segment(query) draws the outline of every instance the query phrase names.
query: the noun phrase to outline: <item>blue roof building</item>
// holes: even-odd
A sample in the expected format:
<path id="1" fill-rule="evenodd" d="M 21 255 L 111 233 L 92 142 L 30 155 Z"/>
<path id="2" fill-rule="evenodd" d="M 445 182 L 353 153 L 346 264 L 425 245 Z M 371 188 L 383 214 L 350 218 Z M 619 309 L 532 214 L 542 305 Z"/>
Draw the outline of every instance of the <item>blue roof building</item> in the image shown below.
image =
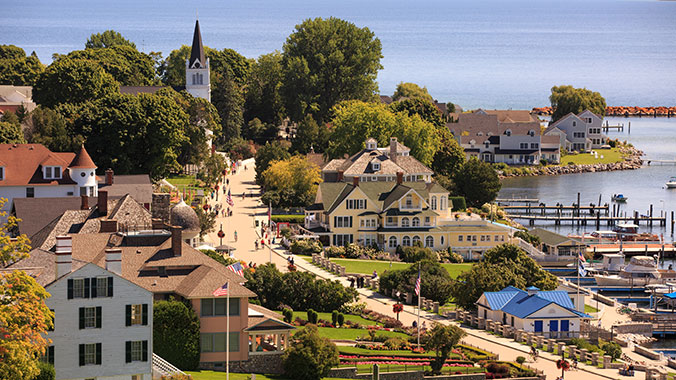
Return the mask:
<path id="1" fill-rule="evenodd" d="M 478 316 L 488 320 L 500 322 L 504 325 L 508 325 L 518 329 L 543 335 L 549 338 L 569 338 L 578 337 L 582 320 L 591 319 L 590 315 L 577 311 L 567 291 L 541 291 L 536 287 L 531 286 L 524 291 L 513 286 L 509 286 L 497 292 L 484 292 L 476 303 L 478 310 Z"/>

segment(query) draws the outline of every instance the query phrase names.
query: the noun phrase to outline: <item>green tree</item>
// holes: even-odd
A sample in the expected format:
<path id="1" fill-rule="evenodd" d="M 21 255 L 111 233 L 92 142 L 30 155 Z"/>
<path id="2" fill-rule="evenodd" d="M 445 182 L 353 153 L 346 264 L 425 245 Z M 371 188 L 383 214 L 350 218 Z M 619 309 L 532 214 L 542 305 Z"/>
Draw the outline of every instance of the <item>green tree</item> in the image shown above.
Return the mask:
<path id="1" fill-rule="evenodd" d="M 58 59 L 51 64 L 39 77 L 33 89 L 32 95 L 35 102 L 46 107 L 52 107 L 61 103 L 82 103 L 92 100 L 100 99 L 119 91 L 119 85 L 112 76 L 103 70 L 97 63 L 87 60 Z"/>
<path id="2" fill-rule="evenodd" d="M 249 289 L 255 293 L 260 304 L 274 310 L 281 304 L 284 296 L 283 291 L 283 286 L 284 282 L 282 273 L 276 267 L 275 263 L 268 263 L 256 267 L 255 271 L 245 271 L 244 273 L 247 280 L 244 285 Z"/>
<path id="3" fill-rule="evenodd" d="M 430 123 L 423 120 L 417 115 L 410 116 L 404 112 L 394 113 L 389 110 L 386 105 L 377 103 L 367 103 L 359 101 L 347 101 L 339 104 L 333 109 L 334 116 L 331 122 L 332 128 L 327 153 L 330 158 L 341 157 L 345 154 L 353 154 L 362 149 L 367 138 L 375 138 L 380 146 L 388 146 L 391 137 L 397 137 L 400 142 L 411 149 L 411 155 L 426 165 L 430 165 L 435 154 L 441 146 L 441 137 L 436 127 Z"/>
<path id="4" fill-rule="evenodd" d="M 234 79 L 238 86 L 242 86 L 246 83 L 251 64 L 249 60 L 232 49 L 223 49 L 222 52 L 204 45 L 205 56 L 209 59 L 212 87 L 214 82 L 213 74 L 225 75 L 227 73 L 230 77 Z M 159 67 L 158 73 L 161 77 L 163 82 L 167 85 L 176 87 L 181 86 L 185 86 L 185 62 L 189 58 L 191 51 L 191 46 L 183 45 L 179 49 L 173 50 L 163 63 Z"/>
<path id="5" fill-rule="evenodd" d="M 425 342 L 425 350 L 435 352 L 435 360 L 430 364 L 433 372 L 437 374 L 440 374 L 444 364 L 449 357 L 452 350 L 462 339 L 467 333 L 461 328 L 455 325 L 444 325 L 440 323 L 435 323 L 433 327 L 426 332 Z"/>
<path id="6" fill-rule="evenodd" d="M 253 141 L 258 144 L 263 144 L 268 141 L 273 140 L 277 137 L 277 132 L 278 130 L 276 124 L 266 124 L 257 118 L 254 118 L 249 121 L 244 127 L 242 131 L 242 136 Z"/>
<path id="7" fill-rule="evenodd" d="M 224 149 L 232 160 L 242 160 L 253 157 L 255 154 L 255 148 L 252 142 L 244 139 L 240 137 L 230 139 L 224 146 Z"/>
<path id="8" fill-rule="evenodd" d="M 443 305 L 450 299 L 453 280 L 444 267 L 441 266 L 437 260 L 432 260 L 427 259 L 420 261 L 421 285 L 421 295 L 426 298 L 439 302 Z M 418 263 L 414 263 L 405 270 L 389 270 L 384 272 L 380 278 L 380 289 L 383 294 L 391 294 L 392 289 L 405 293 L 413 293 L 418 274 L 419 268 Z"/>
<path id="9" fill-rule="evenodd" d="M 287 111 L 293 120 L 298 121 L 302 120 L 306 114 L 311 113 L 320 124 L 329 120 L 329 114 L 333 106 L 344 100 L 357 99 L 367 101 L 375 99 L 378 89 L 376 81 L 377 71 L 382 68 L 380 61 L 382 57 L 381 43 L 368 28 L 359 28 L 350 22 L 332 17 L 327 19 L 317 18 L 304 20 L 287 39 L 283 47 L 283 56 L 284 78 L 282 88 L 282 94 Z"/>
<path id="10" fill-rule="evenodd" d="M 212 102 L 217 110 L 221 119 L 221 133 L 217 137 L 217 141 L 223 146 L 227 145 L 231 140 L 241 137 L 241 129 L 244 123 L 243 115 L 244 105 L 244 99 L 241 88 L 227 71 L 224 75 L 212 75 Z"/>
<path id="11" fill-rule="evenodd" d="M 283 359 L 283 365 L 285 374 L 291 378 L 299 380 L 319 380 L 327 376 L 331 368 L 339 364 L 339 353 L 336 345 L 327 338 L 321 337 L 317 328 L 315 325 L 309 324 L 302 330 L 294 334 L 291 346 L 284 352 Z"/>
<path id="12" fill-rule="evenodd" d="M 294 156 L 290 158 L 282 161 L 275 161 L 270 164 L 269 168 L 262 173 L 263 187 L 266 192 L 273 192 L 290 191 L 293 195 L 291 198 L 274 205 L 280 207 L 303 207 L 311 204 L 314 200 L 321 177 L 319 168 L 315 165 L 306 160 L 304 156 Z"/>
<path id="13" fill-rule="evenodd" d="M 501 187 L 501 184 L 495 171 L 490 164 L 479 160 L 474 157 L 464 163 L 461 170 L 455 172 L 453 176 L 453 181 L 457 194 L 465 197 L 468 206 L 475 207 L 481 207 L 483 204 L 491 202 L 495 199 Z"/>
<path id="14" fill-rule="evenodd" d="M 155 80 L 154 58 L 147 54 L 138 51 L 135 47 L 128 45 L 114 45 L 110 47 L 72 51 L 66 55 L 57 55 L 55 58 L 56 61 L 64 59 L 77 60 L 85 60 L 97 63 L 106 72 L 112 75 L 114 79 L 122 85 L 131 86 L 145 86 L 153 84 Z"/>
<path id="15" fill-rule="evenodd" d="M 282 63 L 282 55 L 277 51 L 269 54 L 261 55 L 256 62 L 252 64 L 249 76 L 247 82 L 245 101 L 245 120 L 250 120 L 257 118 L 266 124 L 280 125 L 285 113 L 280 90 L 282 85 L 283 76 Z"/>
<path id="16" fill-rule="evenodd" d="M 298 125 L 295 135 L 292 140 L 291 150 L 296 153 L 302 154 L 306 154 L 310 152 L 311 148 L 316 152 L 324 152 L 328 145 L 329 137 L 330 133 L 326 124 L 319 125 L 309 113 Z"/>
<path id="17" fill-rule="evenodd" d="M 221 154 L 217 153 L 208 154 L 204 160 L 203 159 L 202 166 L 198 174 L 198 178 L 204 181 L 207 186 L 211 186 L 217 184 L 223 172 L 226 168 L 226 164 L 225 159 Z"/>
<path id="18" fill-rule="evenodd" d="M 38 77 L 44 70 L 44 66 L 37 57 L 34 52 L 29 56 L 26 55 L 24 50 L 14 45 L 0 45 L 0 85 L 4 85 L 27 86 L 34 85 Z"/>
<path id="19" fill-rule="evenodd" d="M 77 150 L 84 142 L 84 137 L 73 132 L 63 115 L 53 109 L 37 106 L 29 115 L 26 122 L 29 142 L 44 145 L 52 151 L 57 152 L 72 152 Z"/>
<path id="20" fill-rule="evenodd" d="M 395 102 L 405 98 L 412 99 L 418 99 L 425 100 L 431 103 L 435 102 L 433 98 L 429 93 L 426 87 L 421 87 L 415 83 L 405 82 L 400 82 L 397 86 L 393 95 L 392 96 L 392 100 Z"/>
<path id="21" fill-rule="evenodd" d="M 11 123 L 3 121 L 0 121 L 0 144 L 22 144 L 26 142 L 23 134 L 22 129 L 20 124 Z"/>
<path id="22" fill-rule="evenodd" d="M 607 355 L 611 356 L 613 360 L 619 359 L 622 354 L 622 350 L 621 347 L 618 343 L 614 342 L 608 342 L 601 344 L 600 347 L 605 353 L 605 355 Z"/>
<path id="23" fill-rule="evenodd" d="M 600 93 L 584 88 L 575 88 L 569 85 L 552 86 L 550 98 L 551 105 L 554 110 L 551 122 L 555 122 L 566 115 L 570 113 L 578 114 L 587 109 L 596 114 L 601 116 L 605 116 L 606 100 Z"/>
<path id="24" fill-rule="evenodd" d="M 41 360 L 38 364 L 39 371 L 40 371 L 38 375 L 37 376 L 32 379 L 34 380 L 54 380 L 55 378 L 55 370 L 53 365 L 49 363 L 42 361 Z"/>
<path id="25" fill-rule="evenodd" d="M 132 42 L 124 38 L 120 33 L 113 30 L 106 30 L 105 32 L 92 34 L 87 40 L 85 44 L 85 49 L 93 49 L 108 48 L 116 46 L 128 46 L 136 50 L 136 45 Z"/>
<path id="26" fill-rule="evenodd" d="M 256 168 L 255 166 L 256 174 L 256 184 L 262 185 L 263 182 L 262 177 L 262 173 L 269 168 L 271 162 L 285 160 L 291 157 L 286 146 L 281 141 L 272 141 L 267 143 L 256 152 L 255 158 Z"/>
<path id="27" fill-rule="evenodd" d="M 455 174 L 460 172 L 466 160 L 464 150 L 453 137 L 447 132 L 442 134 L 441 145 L 440 149 L 435 154 L 433 159 L 431 168 L 437 176 L 441 175 L 447 177 L 453 177 Z"/>
<path id="28" fill-rule="evenodd" d="M 173 299 L 168 301 L 155 301 L 153 308 L 153 352 L 182 370 L 196 370 L 199 365 L 200 353 L 200 321 L 194 310 L 185 303 Z"/>
<path id="29" fill-rule="evenodd" d="M 388 107 L 394 112 L 405 112 L 410 116 L 417 114 L 424 120 L 429 122 L 439 129 L 440 132 L 450 134 L 447 129 L 443 117 L 443 115 L 437 106 L 429 100 L 421 98 L 407 98 L 391 103 Z"/>
<path id="30" fill-rule="evenodd" d="M 214 231 L 216 223 L 216 218 L 219 214 L 216 212 L 206 211 L 201 207 L 193 207 L 196 213 L 200 224 L 200 238 L 207 234 Z"/>

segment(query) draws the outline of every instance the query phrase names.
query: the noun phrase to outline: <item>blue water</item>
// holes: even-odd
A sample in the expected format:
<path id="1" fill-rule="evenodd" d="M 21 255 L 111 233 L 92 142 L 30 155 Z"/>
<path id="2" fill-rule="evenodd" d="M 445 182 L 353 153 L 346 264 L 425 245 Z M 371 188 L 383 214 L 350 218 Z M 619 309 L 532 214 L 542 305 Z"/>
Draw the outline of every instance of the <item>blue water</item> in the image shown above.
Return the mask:
<path id="1" fill-rule="evenodd" d="M 198 12 L 205 44 L 214 48 L 232 48 L 251 58 L 282 48 L 283 43 L 296 24 L 307 18 L 336 16 L 370 28 L 383 43 L 383 69 L 378 76 L 381 92 L 390 95 L 398 82 L 407 81 L 427 86 L 432 95 L 441 101 L 453 101 L 466 108 L 526 108 L 547 105 L 551 85 L 570 84 L 600 91 L 611 105 L 676 105 L 676 6 L 676 2 L 660 1 L 576 0 L 521 0 L 423 1 L 397 0 L 285 1 L 265 0 L 195 1 L 173 0 L 158 1 L 142 0 L 92 1 L 76 0 L 37 0 L 33 1 L 5 1 L 0 12 L 0 43 L 19 45 L 29 52 L 35 51 L 43 62 L 50 62 L 52 53 L 63 53 L 82 48 L 89 34 L 113 28 L 129 38 L 143 51 L 160 51 L 166 56 L 170 51 L 190 42 L 195 18 Z"/>

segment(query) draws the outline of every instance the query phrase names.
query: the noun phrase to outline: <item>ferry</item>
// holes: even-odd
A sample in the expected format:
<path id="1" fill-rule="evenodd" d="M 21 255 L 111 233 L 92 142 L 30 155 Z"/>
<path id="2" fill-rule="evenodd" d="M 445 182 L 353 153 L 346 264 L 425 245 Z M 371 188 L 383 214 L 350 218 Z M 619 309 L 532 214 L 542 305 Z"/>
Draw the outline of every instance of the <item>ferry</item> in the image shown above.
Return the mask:
<path id="1" fill-rule="evenodd" d="M 652 284 L 664 284 L 676 281 L 676 271 L 667 269 L 658 269 L 655 258 L 647 256 L 635 256 L 631 258 L 630 263 L 620 270 L 618 274 L 595 274 L 594 278 L 598 286 L 632 286 L 640 287 Z"/>

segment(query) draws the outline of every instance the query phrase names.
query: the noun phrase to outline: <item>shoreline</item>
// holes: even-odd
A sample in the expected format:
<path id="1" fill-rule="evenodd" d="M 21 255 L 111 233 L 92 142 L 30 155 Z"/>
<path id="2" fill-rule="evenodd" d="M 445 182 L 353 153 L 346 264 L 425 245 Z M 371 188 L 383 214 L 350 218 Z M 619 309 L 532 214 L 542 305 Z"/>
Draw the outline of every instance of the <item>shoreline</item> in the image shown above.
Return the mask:
<path id="1" fill-rule="evenodd" d="M 549 176 L 569 174 L 589 173 L 597 172 L 640 169 L 643 165 L 643 158 L 644 152 L 633 147 L 623 147 L 622 152 L 624 156 L 624 160 L 619 162 L 611 163 L 604 163 L 580 165 L 562 165 L 536 166 L 531 167 L 525 166 L 520 167 L 528 170 L 513 171 L 507 174 L 500 170 L 496 170 L 500 179 L 512 177 Z"/>
<path id="2" fill-rule="evenodd" d="M 650 106 L 646 107 L 634 106 L 607 106 L 605 110 L 605 116 L 616 117 L 668 117 L 666 118 L 676 117 L 676 106 Z M 531 113 L 544 116 L 551 116 L 553 112 L 552 106 L 546 106 L 544 107 L 533 107 Z"/>

